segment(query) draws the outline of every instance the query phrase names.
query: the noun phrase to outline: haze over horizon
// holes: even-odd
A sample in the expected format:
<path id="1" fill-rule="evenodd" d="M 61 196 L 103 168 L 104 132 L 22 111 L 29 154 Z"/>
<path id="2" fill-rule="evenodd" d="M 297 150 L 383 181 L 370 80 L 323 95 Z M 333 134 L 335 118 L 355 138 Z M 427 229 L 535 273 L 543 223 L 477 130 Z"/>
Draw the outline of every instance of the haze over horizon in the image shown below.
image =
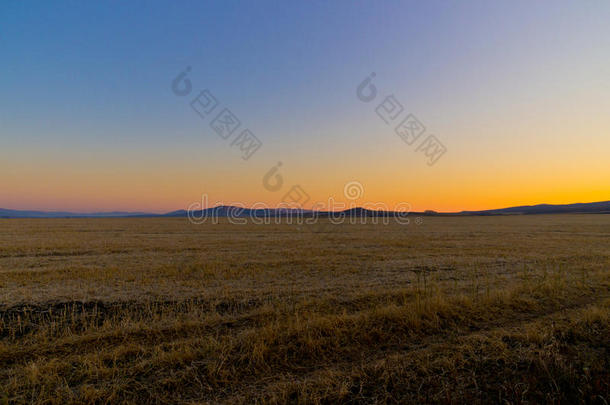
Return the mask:
<path id="1" fill-rule="evenodd" d="M 206 193 L 211 202 L 278 205 L 293 185 L 300 185 L 309 197 L 304 207 L 329 198 L 361 205 L 367 202 L 409 203 L 413 211 L 472 211 L 526 205 L 606 201 L 610 199 L 610 113 L 610 2 L 517 2 L 421 3 L 316 2 L 284 4 L 265 2 L 242 5 L 234 2 L 163 5 L 138 3 L 70 4 L 7 1 L 0 4 L 0 46 L 5 57 L 0 67 L 0 131 L 4 145 L 0 149 L 0 206 L 7 209 L 79 212 L 134 211 L 161 213 L 186 208 Z M 397 122 L 386 124 L 374 110 L 390 94 L 404 106 L 404 114 L 413 113 L 448 150 L 431 167 L 416 145 L 408 145 L 394 131 Z M 209 125 L 222 108 L 229 108 L 242 123 L 235 135 L 247 128 L 261 140 L 262 147 L 246 161 L 232 142 L 219 137 Z M 203 119 L 188 104 L 205 88 L 220 102 L 216 110 Z M 373 72 L 377 98 L 371 103 L 358 99 L 356 87 Z M 172 93 L 172 81 L 189 66 L 192 92 L 184 97 Z M 284 186 L 275 192 L 263 185 L 263 179 L 276 164 Z M 364 191 L 353 202 L 344 196 L 344 184 L 357 181 Z"/>
<path id="2" fill-rule="evenodd" d="M 201 210 L 200 206 L 193 204 L 193 206 L 174 210 L 158 212 L 151 211 L 147 212 L 142 210 L 126 211 L 113 210 L 109 211 L 78 211 L 56 210 L 40 210 L 36 209 L 26 210 L 11 208 L 0 207 L 0 216 L 3 211 L 30 212 L 36 212 L 52 214 L 62 213 L 79 215 L 84 214 L 117 214 L 118 216 L 133 215 L 161 215 L 170 214 L 181 211 L 197 211 Z M 427 209 L 419 210 L 415 210 L 407 209 L 408 212 L 430 212 L 442 214 L 471 213 L 475 213 L 487 211 L 499 211 L 521 207 L 554 206 L 572 206 L 597 204 L 606 203 L 610 204 L 610 200 L 606 201 L 586 202 L 579 202 L 564 204 L 548 204 L 544 203 L 534 204 L 524 204 L 507 207 L 497 207 L 489 209 L 477 210 L 440 211 Z M 358 209 L 362 209 L 376 211 L 385 211 L 389 212 L 393 211 L 395 207 L 388 206 L 386 210 L 378 204 L 369 203 L 365 203 L 361 205 L 353 205 L 347 204 L 331 209 L 327 206 L 315 204 L 308 209 L 321 212 L 330 211 L 337 212 Z M 209 205 L 205 209 L 217 208 L 223 206 L 248 209 L 248 210 L 279 209 L 285 209 L 291 207 L 282 205 L 276 206 L 269 206 L 259 203 L 252 206 L 246 206 L 238 201 L 233 203 Z M 402 209 L 404 213 L 405 206 L 398 206 L 396 210 Z M 241 215 L 237 210 L 233 215 Z M 298 206 L 293 208 L 298 210 Z"/>

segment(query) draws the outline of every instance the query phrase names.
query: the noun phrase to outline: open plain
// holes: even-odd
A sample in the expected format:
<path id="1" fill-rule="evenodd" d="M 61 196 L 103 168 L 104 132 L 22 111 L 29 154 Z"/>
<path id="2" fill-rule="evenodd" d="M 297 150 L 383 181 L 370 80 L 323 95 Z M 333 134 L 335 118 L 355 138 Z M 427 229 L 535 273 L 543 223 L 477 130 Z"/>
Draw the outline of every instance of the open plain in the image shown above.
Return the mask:
<path id="1" fill-rule="evenodd" d="M 488 217 L 424 217 L 409 224 L 295 224 L 237 225 L 229 223 L 194 225 L 184 218 L 76 219 L 0 219 L 0 403 L 318 403 L 341 402 L 364 403 L 609 403 L 610 395 L 610 215 L 541 215 Z"/>

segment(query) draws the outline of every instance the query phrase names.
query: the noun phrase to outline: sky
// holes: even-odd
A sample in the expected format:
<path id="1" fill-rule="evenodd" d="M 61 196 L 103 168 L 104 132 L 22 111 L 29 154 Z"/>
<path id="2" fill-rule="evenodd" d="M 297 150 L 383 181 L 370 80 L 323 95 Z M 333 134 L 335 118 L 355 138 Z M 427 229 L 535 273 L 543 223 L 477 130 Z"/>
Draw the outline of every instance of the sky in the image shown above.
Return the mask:
<path id="1" fill-rule="evenodd" d="M 610 201 L 610 2 L 604 1 L 331 1 L 182 1 L 28 2 L 4 0 L 0 4 L 0 208 L 37 210 L 165 212 L 190 207 L 205 195 L 209 204 L 228 203 L 277 205 L 296 196 L 305 207 L 331 200 L 348 205 L 385 204 L 389 207 L 407 203 L 413 210 L 453 211 L 487 209 L 528 204 Z M 405 138 L 395 132 L 405 117 L 415 117 L 426 130 Z M 239 122 L 238 128 L 219 126 L 227 108 Z M 215 99 L 202 110 L 204 90 Z M 372 74 L 371 87 L 360 84 Z"/>

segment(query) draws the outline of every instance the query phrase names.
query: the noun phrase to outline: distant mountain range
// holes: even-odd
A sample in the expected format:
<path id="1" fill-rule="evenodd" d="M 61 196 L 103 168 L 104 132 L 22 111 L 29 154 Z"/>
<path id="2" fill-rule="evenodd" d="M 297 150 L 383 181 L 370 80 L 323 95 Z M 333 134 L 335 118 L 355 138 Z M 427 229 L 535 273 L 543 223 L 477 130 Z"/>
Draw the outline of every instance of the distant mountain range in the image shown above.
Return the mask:
<path id="1" fill-rule="evenodd" d="M 512 215 L 552 214 L 575 213 L 610 213 L 610 201 L 603 202 L 583 203 L 557 205 L 544 204 L 528 206 L 521 206 L 498 209 L 475 211 L 466 211 L 447 213 L 431 211 L 419 212 L 410 212 L 409 215 L 440 216 L 479 216 Z M 250 217 L 272 217 L 294 215 L 312 216 L 317 215 L 321 217 L 326 217 L 331 215 L 338 216 L 360 217 L 369 216 L 390 216 L 396 213 L 385 211 L 374 211 L 359 207 L 339 212 L 317 211 L 293 209 L 251 209 L 232 206 L 219 206 L 203 210 L 192 212 L 192 216 L 225 217 L 229 216 Z M 86 213 L 60 212 L 32 211 L 14 210 L 0 208 L 0 218 L 93 218 L 116 217 L 187 217 L 188 213 L 184 210 L 173 211 L 165 214 L 157 214 L 141 212 L 108 212 Z"/>
<path id="2" fill-rule="evenodd" d="M 119 217 L 142 216 L 159 216 L 156 214 L 143 213 L 135 212 L 123 212 L 117 211 L 109 212 L 87 213 L 62 212 L 56 211 L 39 211 L 19 210 L 15 210 L 0 208 L 0 218 L 82 218 L 105 217 Z"/>
<path id="3" fill-rule="evenodd" d="M 603 202 L 581 203 L 557 205 L 543 204 L 528 206 L 521 206 L 498 209 L 479 211 L 463 211 L 458 214 L 465 215 L 511 215 L 543 214 L 566 213 L 610 213 L 610 201 L 605 201 Z"/>

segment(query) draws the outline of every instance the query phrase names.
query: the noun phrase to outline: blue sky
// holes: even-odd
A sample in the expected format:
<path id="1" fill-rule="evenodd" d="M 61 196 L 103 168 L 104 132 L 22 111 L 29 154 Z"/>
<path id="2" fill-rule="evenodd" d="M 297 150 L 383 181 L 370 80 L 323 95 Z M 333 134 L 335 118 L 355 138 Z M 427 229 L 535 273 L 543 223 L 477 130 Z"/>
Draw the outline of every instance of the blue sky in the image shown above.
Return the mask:
<path id="1" fill-rule="evenodd" d="M 596 198 L 606 192 L 607 170 L 584 188 L 572 183 L 535 193 L 561 162 L 583 175 L 601 168 L 609 147 L 607 122 L 610 55 L 609 2 L 486 1 L 376 2 L 352 1 L 272 2 L 117 2 L 32 2 L 4 1 L 0 7 L 0 47 L 3 57 L 0 66 L 0 129 L 3 145 L 1 155 L 7 193 L 0 197 L 0 206 L 46 209 L 154 209 L 182 208 L 197 195 L 213 189 L 219 197 L 251 202 L 261 198 L 272 203 L 278 200 L 257 189 L 260 176 L 279 159 L 293 181 L 309 184 L 309 190 L 321 200 L 352 178 L 364 179 L 376 200 L 408 200 L 423 208 L 476 208 L 542 199 L 549 202 L 577 198 Z M 355 87 L 371 72 L 376 72 L 376 85 L 384 95 L 393 94 L 443 141 L 449 152 L 433 169 L 422 163 L 374 113 L 374 106 L 362 104 L 355 96 Z M 187 66 L 193 67 L 190 77 L 196 90 L 207 88 L 264 142 L 264 146 L 253 161 L 243 162 L 170 89 L 171 80 Z M 477 200 L 459 198 L 452 175 L 460 177 L 459 185 L 469 191 L 465 178 L 474 176 Z M 510 182 L 511 173 L 528 173 L 543 180 L 525 185 L 523 195 L 514 195 L 520 188 Z M 177 188 L 171 183 L 186 175 L 199 181 Z M 582 141 L 574 142 L 573 131 L 583 127 Z M 572 116 L 567 128 L 561 123 L 567 113 Z M 496 189 L 506 183 L 507 194 Z M 537 146 L 535 154 L 524 144 Z M 592 153 L 587 144 L 598 145 Z"/>

